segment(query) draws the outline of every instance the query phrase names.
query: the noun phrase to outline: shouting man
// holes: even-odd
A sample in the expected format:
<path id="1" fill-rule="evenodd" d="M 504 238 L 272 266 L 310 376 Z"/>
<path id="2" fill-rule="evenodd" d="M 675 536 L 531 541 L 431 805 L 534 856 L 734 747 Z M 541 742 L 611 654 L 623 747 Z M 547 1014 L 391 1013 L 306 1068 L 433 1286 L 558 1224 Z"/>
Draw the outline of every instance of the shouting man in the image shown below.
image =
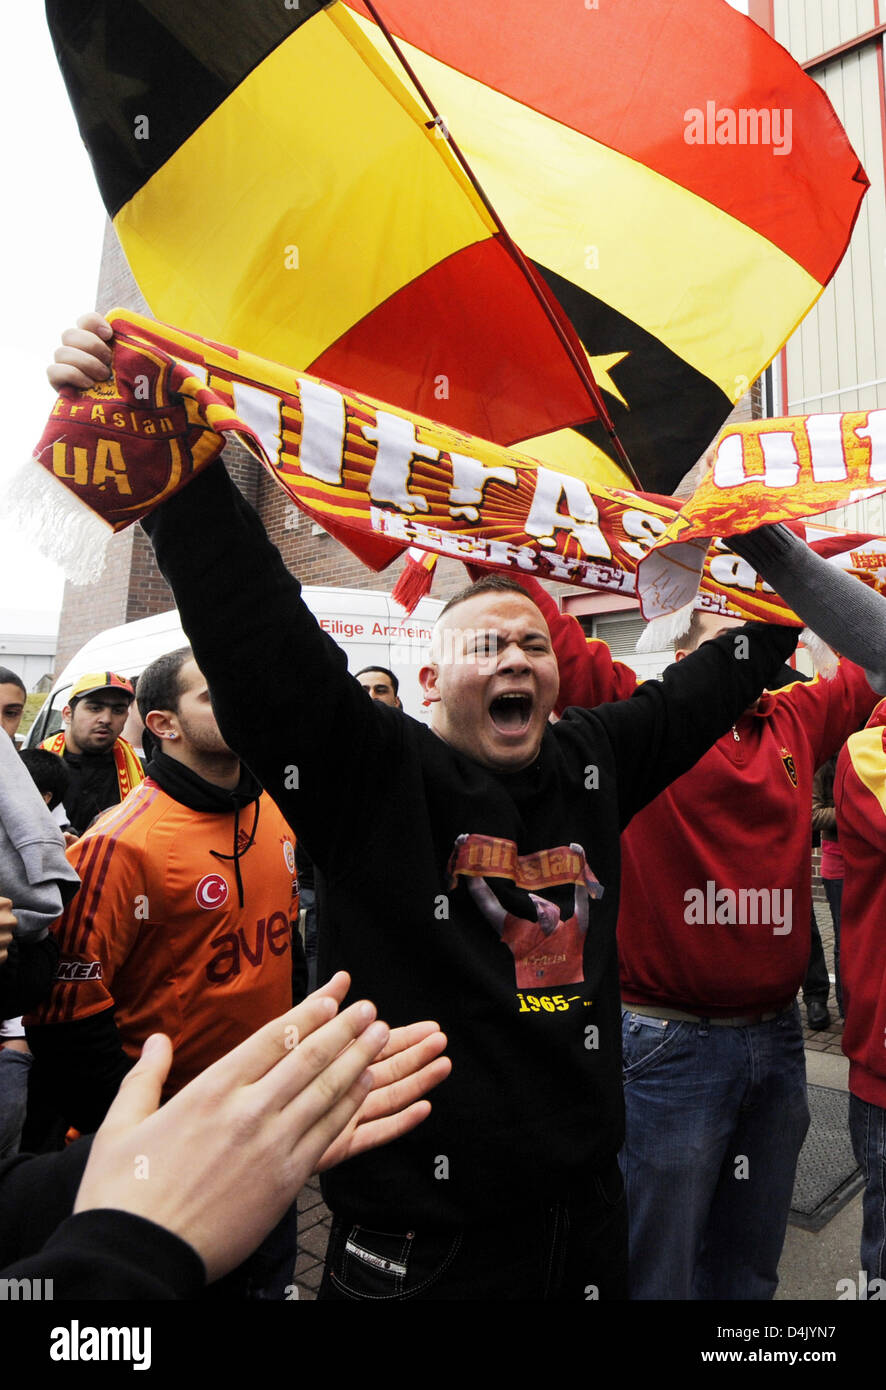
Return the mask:
<path id="1" fill-rule="evenodd" d="M 430 729 L 369 699 L 348 672 L 344 655 L 319 627 L 257 517 L 216 462 L 151 515 L 145 524 L 214 699 L 222 736 L 257 773 L 305 845 L 325 882 L 320 964 L 348 963 L 355 990 L 375 998 L 393 1023 L 421 1014 L 436 1017 L 449 1036 L 454 1070 L 428 1123 L 381 1154 L 361 1156 L 327 1180 L 326 1197 L 335 1215 L 322 1295 L 335 1298 L 617 1298 L 626 1293 L 626 1217 L 617 1156 L 623 1137 L 620 1004 L 615 940 L 620 872 L 619 835 L 638 811 L 692 765 L 758 696 L 796 644 L 797 631 L 756 625 L 725 633 L 628 699 L 593 710 L 572 710 L 551 726 L 560 679 L 547 625 L 535 604 L 512 582 L 493 576 L 452 599 L 438 621 L 421 684 L 432 708 Z M 530 986 L 531 962 L 508 944 L 470 880 L 483 877 L 507 918 L 538 923 L 536 896 L 552 906 L 546 917 L 583 938 L 572 969 Z M 66 337 L 52 384 L 81 386 L 108 375 L 110 327 L 92 315 Z M 262 719 L 255 719 L 254 679 L 260 669 L 266 700 Z M 355 824 L 355 808 L 372 805 L 378 813 Z"/>

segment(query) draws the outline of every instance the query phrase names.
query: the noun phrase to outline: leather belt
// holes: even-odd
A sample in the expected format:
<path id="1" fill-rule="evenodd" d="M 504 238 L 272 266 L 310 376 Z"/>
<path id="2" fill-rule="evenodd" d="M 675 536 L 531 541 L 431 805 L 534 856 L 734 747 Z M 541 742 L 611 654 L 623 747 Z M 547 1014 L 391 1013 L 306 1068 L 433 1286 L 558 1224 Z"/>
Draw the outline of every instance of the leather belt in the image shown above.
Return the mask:
<path id="1" fill-rule="evenodd" d="M 657 1006 L 649 1006 L 624 1002 L 622 1007 L 632 1013 L 665 1021 L 684 1021 L 713 1026 L 745 1027 L 774 1020 L 794 1007 L 792 1002 L 780 1008 L 760 1013 L 725 1017 L 706 1017 L 679 1010 Z"/>

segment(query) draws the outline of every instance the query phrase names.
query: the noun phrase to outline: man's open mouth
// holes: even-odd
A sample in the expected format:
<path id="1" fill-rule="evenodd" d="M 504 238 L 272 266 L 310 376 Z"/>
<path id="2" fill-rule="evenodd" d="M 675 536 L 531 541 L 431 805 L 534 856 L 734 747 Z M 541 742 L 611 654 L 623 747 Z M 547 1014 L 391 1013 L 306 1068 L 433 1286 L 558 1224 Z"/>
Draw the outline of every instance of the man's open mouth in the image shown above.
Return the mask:
<path id="1" fill-rule="evenodd" d="M 533 708 L 533 699 L 529 694 L 509 693 L 498 696 L 491 702 L 489 712 L 493 723 L 499 731 L 507 733 L 521 733 L 529 726 Z"/>

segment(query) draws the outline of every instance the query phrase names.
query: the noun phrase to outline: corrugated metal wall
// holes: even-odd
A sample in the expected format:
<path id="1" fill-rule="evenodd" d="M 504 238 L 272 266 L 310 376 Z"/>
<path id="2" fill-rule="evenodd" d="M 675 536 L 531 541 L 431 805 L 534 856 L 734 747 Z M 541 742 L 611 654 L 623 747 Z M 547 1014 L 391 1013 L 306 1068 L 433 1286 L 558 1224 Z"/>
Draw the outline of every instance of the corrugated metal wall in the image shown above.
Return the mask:
<path id="1" fill-rule="evenodd" d="M 774 0 L 775 38 L 801 63 L 805 62 L 848 41 L 875 26 L 875 0 Z"/>
<path id="2" fill-rule="evenodd" d="M 883 36 L 859 49 L 833 58 L 811 74 L 826 91 L 871 181 L 846 257 L 822 297 L 789 341 L 787 347 L 788 412 L 813 413 L 886 407 L 886 188 L 884 184 L 884 146 L 878 62 Z M 801 64 L 874 28 L 881 17 L 873 0 L 774 0 L 775 36 Z M 880 497 L 827 514 L 828 522 L 886 534 L 886 498 Z"/>

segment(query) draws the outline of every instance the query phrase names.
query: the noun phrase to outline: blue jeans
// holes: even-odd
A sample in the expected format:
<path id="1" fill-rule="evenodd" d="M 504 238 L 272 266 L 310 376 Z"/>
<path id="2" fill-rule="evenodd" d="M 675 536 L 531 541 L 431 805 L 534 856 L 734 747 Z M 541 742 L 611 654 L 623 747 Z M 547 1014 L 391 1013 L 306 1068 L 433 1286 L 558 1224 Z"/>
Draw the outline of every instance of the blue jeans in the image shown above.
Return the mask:
<path id="1" fill-rule="evenodd" d="M 650 1018 L 623 1010 L 626 1141 L 621 1157 L 628 1203 L 631 1299 L 770 1299 L 775 1291 L 798 1157 L 809 1124 L 802 1031 L 797 1005 L 771 1021 L 741 1028 Z"/>
<path id="2" fill-rule="evenodd" d="M 861 1268 L 867 1271 L 868 1285 L 874 1279 L 886 1279 L 886 1110 L 863 1100 L 850 1092 L 849 1122 L 853 1151 L 865 1178 L 866 1185 L 863 1200 L 863 1221 L 861 1241 Z"/>
<path id="3" fill-rule="evenodd" d="M 18 1154 L 22 1130 L 26 1115 L 28 1092 L 28 1077 L 33 1058 L 30 1053 L 2 1047 L 0 1051 L 0 1160 Z"/>
<path id="4" fill-rule="evenodd" d="M 528 1199 L 507 1217 L 439 1230 L 373 1231 L 341 1217 L 333 1220 L 320 1299 L 373 1301 L 440 1300 L 610 1301 L 627 1297 L 627 1234 L 623 1182 L 615 1160 L 607 1172 L 591 1175 L 582 1197 L 573 1201 L 542 1204 Z"/>

